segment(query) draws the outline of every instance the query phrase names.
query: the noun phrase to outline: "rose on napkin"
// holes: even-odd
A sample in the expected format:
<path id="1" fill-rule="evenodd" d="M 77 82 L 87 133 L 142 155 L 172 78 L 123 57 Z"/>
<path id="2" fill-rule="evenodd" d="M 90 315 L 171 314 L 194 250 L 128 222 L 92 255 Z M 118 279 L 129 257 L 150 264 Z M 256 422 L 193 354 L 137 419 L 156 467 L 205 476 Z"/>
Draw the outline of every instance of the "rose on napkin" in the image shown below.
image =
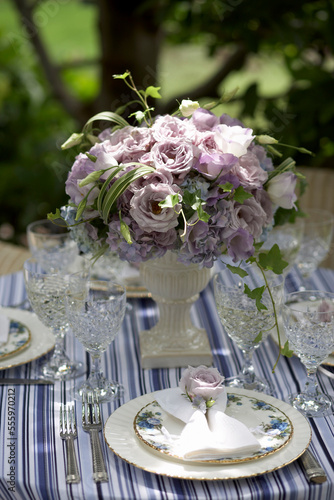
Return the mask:
<path id="1" fill-rule="evenodd" d="M 188 460 L 205 460 L 220 459 L 254 453 L 260 449 L 260 443 L 243 423 L 225 414 L 227 403 L 227 396 L 225 388 L 222 384 L 225 379 L 216 368 L 201 366 L 195 368 L 188 366 L 180 380 L 179 387 L 164 390 L 157 393 L 156 400 L 163 409 L 174 417 L 182 421 L 185 425 L 181 433 L 177 438 L 174 449 L 176 455 Z"/>
<path id="2" fill-rule="evenodd" d="M 188 398 L 193 404 L 193 406 L 198 407 L 205 413 L 206 409 L 212 407 L 215 403 L 217 398 L 225 393 L 225 389 L 222 384 L 225 379 L 216 368 L 208 367 L 202 365 L 196 368 L 189 366 L 188 367 L 183 374 L 179 382 L 179 386 L 185 393 Z"/>

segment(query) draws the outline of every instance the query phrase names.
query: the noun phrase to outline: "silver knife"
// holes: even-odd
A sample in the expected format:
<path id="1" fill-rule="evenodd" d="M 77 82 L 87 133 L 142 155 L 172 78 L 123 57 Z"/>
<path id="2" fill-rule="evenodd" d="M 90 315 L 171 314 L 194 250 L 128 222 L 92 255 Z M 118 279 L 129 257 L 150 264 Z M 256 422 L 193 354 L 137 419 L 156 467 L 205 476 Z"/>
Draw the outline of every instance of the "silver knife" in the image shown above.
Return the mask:
<path id="1" fill-rule="evenodd" d="M 304 467 L 306 476 L 308 480 L 317 483 L 322 483 L 327 481 L 327 477 L 325 472 L 311 451 L 308 448 L 299 459 Z"/>
<path id="2" fill-rule="evenodd" d="M 49 380 L 37 379 L 31 379 L 11 378 L 0 378 L 0 385 L 54 385 L 54 381 Z"/>

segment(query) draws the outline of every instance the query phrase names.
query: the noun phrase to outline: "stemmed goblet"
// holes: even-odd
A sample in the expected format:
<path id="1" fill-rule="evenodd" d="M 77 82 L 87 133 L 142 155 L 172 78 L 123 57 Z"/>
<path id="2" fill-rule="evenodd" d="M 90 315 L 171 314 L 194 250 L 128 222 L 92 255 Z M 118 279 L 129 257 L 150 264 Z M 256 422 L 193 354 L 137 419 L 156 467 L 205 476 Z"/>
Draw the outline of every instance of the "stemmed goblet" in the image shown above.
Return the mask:
<path id="1" fill-rule="evenodd" d="M 285 304 L 282 313 L 286 336 L 289 342 L 289 346 L 300 359 L 307 371 L 307 378 L 304 388 L 301 393 L 288 395 L 288 402 L 308 417 L 322 417 L 333 413 L 334 407 L 334 401 L 329 397 L 321 392 L 316 380 L 316 373 L 318 367 L 334 349 L 334 293 L 319 291 L 298 291 L 287 295 Z"/>
<path id="2" fill-rule="evenodd" d="M 308 281 L 313 272 L 317 269 L 320 263 L 327 257 L 329 253 L 333 235 L 334 215 L 329 211 L 317 209 L 308 209 L 306 216 L 303 237 L 296 260 L 296 264 L 301 273 L 304 283 L 304 287 L 300 289 L 310 288 L 308 285 Z"/>
<path id="3" fill-rule="evenodd" d="M 230 387 L 250 389 L 271 394 L 274 386 L 268 380 L 258 377 L 255 373 L 252 358 L 254 352 L 267 337 L 270 331 L 275 325 L 279 309 L 283 303 L 284 293 L 284 276 L 265 271 L 266 281 L 256 264 L 243 267 L 248 275 L 243 278 L 236 274 L 232 274 L 230 270 L 226 269 L 216 274 L 213 281 L 216 306 L 220 320 L 229 337 L 235 342 L 243 354 L 244 364 L 240 373 L 225 380 L 225 384 Z M 260 306 L 255 299 L 245 294 L 245 286 L 255 296 L 260 287 L 264 287 L 261 302 L 264 307 Z M 271 293 L 275 306 L 275 310 L 271 299 L 270 294 Z M 270 287 L 270 293 L 267 288 Z"/>
<path id="4" fill-rule="evenodd" d="M 24 262 L 23 270 L 26 289 L 29 301 L 35 313 L 44 325 L 52 329 L 55 337 L 55 348 L 52 357 L 41 367 L 41 377 L 53 380 L 66 380 L 78 376 L 82 373 L 82 363 L 74 361 L 69 359 L 65 352 L 65 335 L 68 325 L 65 304 L 65 295 L 67 287 L 68 275 L 52 270 L 44 270 L 34 257 L 32 257 Z M 86 274 L 85 266 L 87 265 L 87 261 L 83 260 L 83 273 Z"/>
<path id="5" fill-rule="evenodd" d="M 121 384 L 106 379 L 101 368 L 101 355 L 108 347 L 117 335 L 124 317 L 126 305 L 126 292 L 124 286 L 109 280 L 83 280 L 74 274 L 70 279 L 66 299 L 66 308 L 68 320 L 74 334 L 89 353 L 93 361 L 90 374 L 86 382 L 74 391 L 73 397 L 81 401 L 84 394 L 88 397 L 93 396 L 98 403 L 108 402 L 121 395 L 123 390 Z"/>
<path id="6" fill-rule="evenodd" d="M 288 266 L 283 270 L 283 274 L 286 276 L 290 271 L 296 261 L 301 245 L 303 239 L 305 223 L 303 219 L 298 219 L 293 223 L 287 223 L 283 225 L 276 226 L 269 232 L 265 241 L 261 248 L 261 252 L 271 249 L 274 244 L 278 244 L 282 257 L 282 259 L 288 263 Z"/>
<path id="7" fill-rule="evenodd" d="M 70 232 L 66 227 L 59 226 L 47 219 L 43 219 L 30 223 L 27 227 L 27 236 L 28 244 L 31 254 L 41 265 L 44 270 L 55 270 L 60 271 L 65 269 L 72 265 L 78 254 L 78 248 L 76 243 L 71 239 Z"/>

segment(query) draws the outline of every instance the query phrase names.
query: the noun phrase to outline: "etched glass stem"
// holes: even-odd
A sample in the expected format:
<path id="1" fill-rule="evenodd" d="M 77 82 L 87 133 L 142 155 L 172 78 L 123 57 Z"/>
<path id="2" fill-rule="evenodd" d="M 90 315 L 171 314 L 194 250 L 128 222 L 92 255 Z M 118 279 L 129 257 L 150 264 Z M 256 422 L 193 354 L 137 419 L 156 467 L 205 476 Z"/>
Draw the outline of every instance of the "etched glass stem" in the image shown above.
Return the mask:
<path id="1" fill-rule="evenodd" d="M 254 349 L 249 349 L 251 350 L 242 350 L 242 351 L 244 358 L 244 364 L 242 368 L 242 373 L 247 384 L 251 384 L 254 383 L 255 379 L 255 373 L 253 364 L 252 360 Z"/>
<path id="2" fill-rule="evenodd" d="M 316 369 L 307 369 L 307 379 L 304 387 L 304 391 L 303 392 L 309 396 L 309 397 L 314 398 L 316 397 L 318 392 L 317 385 L 316 373 Z"/>
<path id="3" fill-rule="evenodd" d="M 94 353 L 95 354 L 90 353 L 92 361 L 91 370 L 89 378 L 89 382 L 92 387 L 97 388 L 101 386 L 100 382 L 104 381 L 104 378 L 103 373 L 101 367 L 101 356 Z"/>

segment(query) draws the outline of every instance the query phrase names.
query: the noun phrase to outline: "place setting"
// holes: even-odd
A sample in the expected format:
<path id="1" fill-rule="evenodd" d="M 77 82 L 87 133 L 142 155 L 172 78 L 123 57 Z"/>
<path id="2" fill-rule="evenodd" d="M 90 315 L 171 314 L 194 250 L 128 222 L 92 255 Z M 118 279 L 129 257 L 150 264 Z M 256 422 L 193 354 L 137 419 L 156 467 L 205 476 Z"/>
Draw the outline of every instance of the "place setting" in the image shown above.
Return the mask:
<path id="1" fill-rule="evenodd" d="M 195 368 L 190 366 L 185 370 L 177 388 L 163 390 L 141 396 L 124 404 L 112 413 L 105 423 L 104 437 L 111 450 L 118 456 L 127 462 L 144 470 L 158 474 L 185 479 L 206 480 L 221 480 L 254 476 L 271 472 L 292 462 L 302 455 L 309 446 L 311 439 L 311 430 L 308 422 L 302 414 L 290 405 L 271 396 L 244 389 L 225 387 L 221 376 L 216 368 L 201 366 Z"/>

